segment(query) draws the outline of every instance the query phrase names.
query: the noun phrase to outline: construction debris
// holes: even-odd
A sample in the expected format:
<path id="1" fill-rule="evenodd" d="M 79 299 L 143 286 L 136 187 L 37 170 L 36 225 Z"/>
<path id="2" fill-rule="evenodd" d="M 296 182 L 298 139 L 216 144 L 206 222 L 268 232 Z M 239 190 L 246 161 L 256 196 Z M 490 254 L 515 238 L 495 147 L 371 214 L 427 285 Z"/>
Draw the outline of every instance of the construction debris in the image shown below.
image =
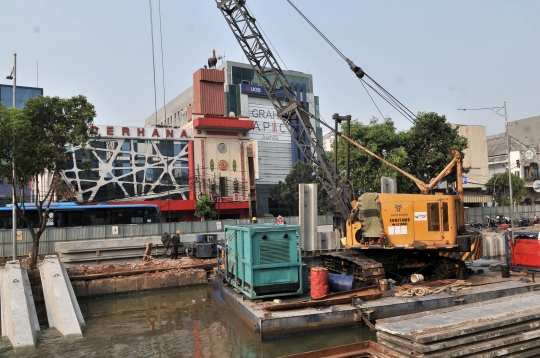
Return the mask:
<path id="1" fill-rule="evenodd" d="M 427 296 L 425 295 L 444 293 L 451 293 L 456 292 L 462 290 L 466 290 L 470 289 L 472 284 L 463 280 L 456 280 L 454 283 L 448 284 L 444 286 L 436 288 L 429 288 L 424 286 L 412 287 L 406 289 L 398 292 L 394 296 L 398 297 Z"/>

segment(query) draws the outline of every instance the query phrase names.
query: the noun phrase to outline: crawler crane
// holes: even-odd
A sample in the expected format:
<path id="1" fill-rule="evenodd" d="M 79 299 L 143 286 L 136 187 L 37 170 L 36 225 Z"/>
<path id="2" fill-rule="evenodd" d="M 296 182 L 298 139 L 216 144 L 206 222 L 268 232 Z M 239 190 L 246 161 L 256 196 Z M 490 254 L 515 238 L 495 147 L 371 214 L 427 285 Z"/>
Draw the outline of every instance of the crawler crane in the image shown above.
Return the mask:
<path id="1" fill-rule="evenodd" d="M 427 184 L 378 156 L 341 133 L 335 134 L 414 181 L 423 194 L 395 194 L 365 193 L 354 201 L 349 186 L 337 178 L 332 165 L 316 135 L 314 125 L 315 117 L 303 106 L 296 93 L 291 87 L 274 55 L 261 34 L 254 18 L 245 6 L 246 0 L 216 0 L 216 5 L 224 17 L 265 90 L 277 113 L 306 158 L 312 165 L 320 183 L 326 189 L 334 207 L 334 226 L 344 234 L 343 241 L 347 251 L 323 255 L 320 260 L 329 270 L 339 273 L 346 273 L 355 277 L 359 286 L 377 284 L 378 280 L 396 272 L 406 270 L 414 272 L 430 267 L 440 278 L 449 278 L 461 273 L 464 259 L 474 259 L 481 255 L 481 237 L 478 232 L 465 230 L 464 219 L 463 190 L 461 182 L 461 157 L 458 151 L 452 151 L 453 159 L 441 173 Z M 457 176 L 457 190 L 455 195 L 429 194 L 442 178 L 450 173 L 455 167 Z M 350 60 L 346 59 L 351 70 L 359 78 L 364 77 L 364 71 Z"/>

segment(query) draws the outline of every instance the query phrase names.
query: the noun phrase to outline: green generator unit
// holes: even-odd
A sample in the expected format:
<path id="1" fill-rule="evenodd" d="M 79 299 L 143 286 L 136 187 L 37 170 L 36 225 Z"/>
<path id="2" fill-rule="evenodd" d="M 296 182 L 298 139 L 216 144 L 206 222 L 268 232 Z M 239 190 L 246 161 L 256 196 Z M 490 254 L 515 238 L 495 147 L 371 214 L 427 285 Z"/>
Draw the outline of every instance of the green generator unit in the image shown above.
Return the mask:
<path id="1" fill-rule="evenodd" d="M 302 294 L 302 268 L 300 240 L 300 227 L 291 225 L 255 224 L 246 225 L 224 226 L 225 253 L 225 271 L 223 275 L 228 283 L 251 299 L 267 298 Z"/>

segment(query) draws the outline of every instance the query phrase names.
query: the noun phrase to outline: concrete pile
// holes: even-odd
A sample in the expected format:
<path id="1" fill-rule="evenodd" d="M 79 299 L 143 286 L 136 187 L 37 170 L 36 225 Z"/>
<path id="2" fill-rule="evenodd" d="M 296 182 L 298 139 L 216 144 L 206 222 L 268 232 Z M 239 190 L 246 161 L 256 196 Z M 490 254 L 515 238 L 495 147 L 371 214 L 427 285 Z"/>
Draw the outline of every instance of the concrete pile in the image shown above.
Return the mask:
<path id="1" fill-rule="evenodd" d="M 540 292 L 532 292 L 514 296 L 510 299 L 506 298 L 492 300 L 473 304 L 378 320 L 376 324 L 378 343 L 399 352 L 406 357 L 495 357 L 501 356 L 526 357 L 540 356 Z"/>

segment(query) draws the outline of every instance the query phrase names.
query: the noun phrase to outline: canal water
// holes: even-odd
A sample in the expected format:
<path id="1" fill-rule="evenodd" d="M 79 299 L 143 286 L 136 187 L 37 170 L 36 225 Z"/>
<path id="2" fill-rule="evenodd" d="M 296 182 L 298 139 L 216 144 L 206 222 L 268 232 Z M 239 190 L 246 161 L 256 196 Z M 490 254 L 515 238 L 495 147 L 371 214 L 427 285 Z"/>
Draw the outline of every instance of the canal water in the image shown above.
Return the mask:
<path id="1" fill-rule="evenodd" d="M 353 328 L 317 334 L 313 334 L 263 342 L 259 341 L 257 335 L 235 316 L 228 306 L 215 295 L 213 285 L 177 289 L 169 291 L 159 291 L 106 298 L 86 299 L 79 302 L 86 324 L 83 340 L 65 341 L 56 330 L 48 328 L 44 305 L 37 307 L 42 331 L 36 350 L 32 353 L 17 354 L 6 341 L 0 341 L 0 357 L 194 357 L 198 358 L 215 357 L 273 357 L 368 340 L 375 340 L 375 334 L 365 328 Z"/>

